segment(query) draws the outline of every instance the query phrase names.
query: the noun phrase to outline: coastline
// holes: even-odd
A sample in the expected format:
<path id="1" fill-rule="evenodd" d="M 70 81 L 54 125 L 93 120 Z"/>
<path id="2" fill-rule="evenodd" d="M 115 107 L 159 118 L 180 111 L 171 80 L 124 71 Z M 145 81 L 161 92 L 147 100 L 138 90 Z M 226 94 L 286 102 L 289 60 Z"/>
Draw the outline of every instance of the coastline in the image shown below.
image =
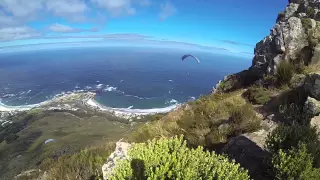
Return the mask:
<path id="1" fill-rule="evenodd" d="M 171 111 L 179 107 L 181 105 L 179 104 L 173 105 L 163 108 L 144 109 L 138 109 L 120 108 L 113 108 L 104 106 L 100 104 L 94 99 L 92 99 L 94 98 L 90 99 L 86 102 L 87 106 L 88 106 L 95 109 L 103 111 L 106 111 L 113 114 L 118 117 L 121 117 L 127 119 L 134 117 L 148 115 L 159 113 L 166 113 Z"/>
<path id="2" fill-rule="evenodd" d="M 117 117 L 128 119 L 141 116 L 154 114 L 159 113 L 166 113 L 178 108 L 181 104 L 176 104 L 163 108 L 141 109 L 119 108 L 114 108 L 105 106 L 99 103 L 95 99 L 96 93 L 90 92 L 70 92 L 72 93 L 59 94 L 51 99 L 38 104 L 27 105 L 17 106 L 9 106 L 4 104 L 0 102 L 0 112 L 16 112 L 27 111 L 36 108 L 51 110 L 59 109 L 60 110 L 70 110 L 75 111 L 79 109 L 78 107 L 79 105 L 84 106 L 92 110 L 97 111 L 107 112 Z"/>

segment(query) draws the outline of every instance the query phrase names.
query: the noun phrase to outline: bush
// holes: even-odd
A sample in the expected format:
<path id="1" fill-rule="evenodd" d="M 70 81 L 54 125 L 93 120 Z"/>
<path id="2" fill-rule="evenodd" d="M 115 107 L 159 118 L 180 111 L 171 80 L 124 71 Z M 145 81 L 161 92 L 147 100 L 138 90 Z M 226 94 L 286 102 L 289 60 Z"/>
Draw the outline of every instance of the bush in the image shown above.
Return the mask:
<path id="1" fill-rule="evenodd" d="M 161 119 L 162 120 L 155 121 L 148 124 L 145 124 L 139 127 L 130 134 L 125 138 L 130 142 L 144 142 L 151 139 L 158 138 L 167 137 L 171 137 L 175 135 L 178 135 L 183 133 L 177 123 L 177 122 L 173 120 L 169 120 Z"/>
<path id="2" fill-rule="evenodd" d="M 252 119 L 258 120 L 252 106 L 248 105 L 244 98 L 241 95 L 243 91 L 239 91 L 235 92 L 222 94 L 215 94 L 208 96 L 204 96 L 195 101 L 190 104 L 190 109 L 186 111 L 178 122 L 179 127 L 183 130 L 185 137 L 187 141 L 189 146 L 195 147 L 199 146 L 199 145 L 212 148 L 216 145 L 221 143 L 225 143 L 230 136 L 237 135 L 241 132 L 247 132 L 252 130 L 256 126 L 251 125 L 257 123 Z M 227 120 L 233 115 L 234 122 Z M 234 119 L 239 117 L 240 119 L 236 120 Z M 234 130 L 236 132 L 231 132 Z"/>
<path id="3" fill-rule="evenodd" d="M 294 69 L 293 65 L 289 62 L 283 60 L 283 61 L 280 62 L 276 70 L 276 75 L 278 83 L 280 83 L 282 85 L 284 84 L 288 84 L 293 76 L 294 70 Z"/>
<path id="4" fill-rule="evenodd" d="M 280 114 L 283 118 L 283 123 L 285 123 L 291 125 L 299 124 L 304 125 L 309 125 L 311 118 L 309 114 L 303 111 L 303 107 L 296 105 L 302 101 L 305 102 L 303 95 L 298 92 L 292 92 L 290 93 L 292 94 L 288 93 L 285 101 L 287 101 L 284 105 L 280 105 L 279 108 L 279 112 Z M 291 101 L 297 101 L 295 102 L 289 102 Z"/>
<path id="5" fill-rule="evenodd" d="M 313 168 L 312 165 L 313 161 L 313 157 L 307 151 L 306 145 L 304 144 L 299 144 L 298 148 L 294 148 L 290 149 L 287 153 L 281 149 L 277 154 L 276 153 L 272 159 L 272 163 L 275 171 L 276 177 L 277 179 L 296 180 L 294 179 L 305 180 L 316 179 L 316 177 L 319 177 L 319 173 L 318 175 L 319 169 Z"/>
<path id="6" fill-rule="evenodd" d="M 314 157 L 314 164 L 316 167 L 320 167 L 320 143 L 319 138 L 318 140 L 319 135 L 317 132 L 316 128 L 303 125 L 296 124 L 291 126 L 279 125 L 274 131 L 269 134 L 266 140 L 266 149 L 273 154 L 277 153 L 281 148 L 283 151 L 287 151 L 293 147 L 298 147 L 298 143 L 302 143 L 306 144 L 307 149 L 310 154 Z"/>
<path id="7" fill-rule="evenodd" d="M 284 12 L 280 12 L 277 17 L 277 22 L 282 21 L 284 21 L 285 15 L 285 13 Z"/>
<path id="8" fill-rule="evenodd" d="M 301 21 L 302 24 L 304 29 L 307 31 L 310 29 L 312 29 L 312 20 L 309 18 L 302 18 Z"/>
<path id="9" fill-rule="evenodd" d="M 268 74 L 269 75 L 265 75 L 263 78 L 263 86 L 266 87 L 271 87 L 269 86 L 273 87 L 275 85 L 276 81 L 277 81 L 276 76 Z"/>
<path id="10" fill-rule="evenodd" d="M 312 7 L 308 7 L 306 11 L 307 16 L 310 18 L 314 18 L 315 16 L 315 11 Z"/>
<path id="11" fill-rule="evenodd" d="M 262 105 L 265 104 L 270 101 L 270 97 L 271 95 L 270 91 L 269 91 L 265 88 L 258 86 L 250 86 L 247 91 L 243 94 L 248 100 L 250 102 L 254 104 L 258 104 Z"/>
<path id="12" fill-rule="evenodd" d="M 110 178 L 111 180 L 114 179 L 223 179 L 227 180 L 236 179 L 240 180 L 249 179 L 248 172 L 233 161 L 229 162 L 227 158 L 210 152 L 204 152 L 202 147 L 198 147 L 197 149 L 188 149 L 182 135 L 179 139 L 178 137 L 168 139 L 164 139 L 148 141 L 147 143 L 135 144 L 129 150 L 128 154 L 130 159 L 119 162 Z"/>
<path id="13" fill-rule="evenodd" d="M 260 128 L 260 123 L 261 123 L 260 119 L 256 116 L 256 112 L 253 110 L 252 105 L 248 104 L 245 105 L 233 110 L 229 119 L 229 123 L 231 128 L 230 133 L 235 136 L 248 132 L 252 132 Z"/>
<path id="14" fill-rule="evenodd" d="M 317 38 L 315 38 L 313 34 L 314 34 L 314 31 L 311 29 L 310 28 L 307 32 L 308 37 L 308 41 L 311 47 L 315 47 L 318 43 L 319 42 Z"/>
<path id="15" fill-rule="evenodd" d="M 113 151 L 115 147 L 114 143 L 110 143 L 101 147 L 86 149 L 79 152 L 73 155 L 64 155 L 57 159 L 53 159 L 49 158 L 45 160 L 41 163 L 41 169 L 49 171 L 49 179 L 55 180 L 60 179 L 68 180 L 83 179 L 94 179 L 101 178 L 102 176 L 101 168 L 103 164 L 107 158 Z"/>
<path id="16" fill-rule="evenodd" d="M 215 149 L 216 144 L 225 143 L 231 135 L 237 135 L 241 132 L 250 132 L 255 129 L 260 122 L 256 116 L 252 106 L 248 105 L 245 99 L 241 96 L 242 90 L 229 93 L 213 94 L 212 95 L 202 96 L 195 101 L 189 102 L 187 106 L 171 113 L 161 119 L 142 126 L 132 132 L 126 139 L 130 142 L 143 142 L 154 138 L 171 137 L 183 134 L 188 143 L 188 145 L 193 147 L 202 146 L 206 148 Z M 238 123 L 235 119 L 232 125 L 228 120 L 232 114 L 241 118 Z"/>

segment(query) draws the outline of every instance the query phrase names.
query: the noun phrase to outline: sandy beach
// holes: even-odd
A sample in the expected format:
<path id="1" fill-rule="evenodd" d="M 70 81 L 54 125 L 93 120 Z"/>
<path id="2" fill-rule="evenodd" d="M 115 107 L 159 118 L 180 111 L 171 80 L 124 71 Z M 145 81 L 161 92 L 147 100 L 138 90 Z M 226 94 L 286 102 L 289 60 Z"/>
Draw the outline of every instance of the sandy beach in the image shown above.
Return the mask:
<path id="1" fill-rule="evenodd" d="M 96 94 L 91 92 L 72 92 L 74 93 L 61 94 L 56 96 L 52 99 L 38 104 L 18 106 L 9 106 L 4 104 L 0 102 L 0 112 L 24 111 L 26 111 L 35 108 L 42 108 L 46 109 L 51 110 L 55 108 L 69 110 L 74 110 L 75 108 L 73 105 L 80 102 L 81 104 L 86 106 L 91 109 L 95 110 L 104 111 L 108 112 L 118 117 L 129 119 L 134 117 L 153 114 L 160 113 L 165 113 L 171 111 L 179 106 L 179 104 L 172 105 L 164 108 L 144 109 L 117 108 L 113 108 L 104 106 L 98 103 L 95 99 Z M 70 104 L 67 106 L 61 106 L 64 104 Z"/>

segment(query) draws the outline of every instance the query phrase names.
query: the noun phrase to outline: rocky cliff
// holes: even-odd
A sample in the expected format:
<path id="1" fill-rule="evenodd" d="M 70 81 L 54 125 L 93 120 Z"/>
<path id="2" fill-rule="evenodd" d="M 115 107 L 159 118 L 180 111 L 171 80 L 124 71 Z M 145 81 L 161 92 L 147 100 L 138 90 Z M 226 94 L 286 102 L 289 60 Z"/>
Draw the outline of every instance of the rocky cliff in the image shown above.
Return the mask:
<path id="1" fill-rule="evenodd" d="M 275 75 L 277 67 L 281 61 L 288 61 L 296 66 L 300 64 L 307 65 L 317 63 L 319 59 L 320 47 L 319 41 L 320 39 L 320 0 L 289 0 L 289 4 L 284 11 L 279 13 L 274 27 L 270 30 L 270 34 L 255 45 L 254 54 L 251 67 L 244 71 L 226 77 L 217 87 L 217 91 L 228 91 L 241 88 L 249 85 L 267 75 Z"/>

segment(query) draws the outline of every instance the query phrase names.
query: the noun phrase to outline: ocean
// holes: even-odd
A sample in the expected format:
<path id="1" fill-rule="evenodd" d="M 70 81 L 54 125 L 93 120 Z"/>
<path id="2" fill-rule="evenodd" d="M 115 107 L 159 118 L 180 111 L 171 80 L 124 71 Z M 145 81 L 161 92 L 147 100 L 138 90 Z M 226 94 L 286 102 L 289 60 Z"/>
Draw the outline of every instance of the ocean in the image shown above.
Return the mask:
<path id="1" fill-rule="evenodd" d="M 192 52 L 178 49 L 152 48 L 132 47 L 103 47 L 99 48 L 95 47 L 80 47 L 69 49 L 35 50 L 30 51 L 5 53 L 0 53 L 0 105 L 12 106 L 16 106 L 37 104 L 50 99 L 56 95 L 71 92 L 91 91 L 97 93 L 96 101 L 105 106 L 115 108 L 146 109 L 163 108 L 198 98 L 201 94 L 209 94 L 212 88 L 226 75 L 240 71 L 247 68 L 251 65 L 251 59 L 240 57 L 196 51 Z M 201 63 L 197 64 L 195 60 L 191 58 L 181 62 L 181 55 L 191 53 L 200 59 Z"/>

